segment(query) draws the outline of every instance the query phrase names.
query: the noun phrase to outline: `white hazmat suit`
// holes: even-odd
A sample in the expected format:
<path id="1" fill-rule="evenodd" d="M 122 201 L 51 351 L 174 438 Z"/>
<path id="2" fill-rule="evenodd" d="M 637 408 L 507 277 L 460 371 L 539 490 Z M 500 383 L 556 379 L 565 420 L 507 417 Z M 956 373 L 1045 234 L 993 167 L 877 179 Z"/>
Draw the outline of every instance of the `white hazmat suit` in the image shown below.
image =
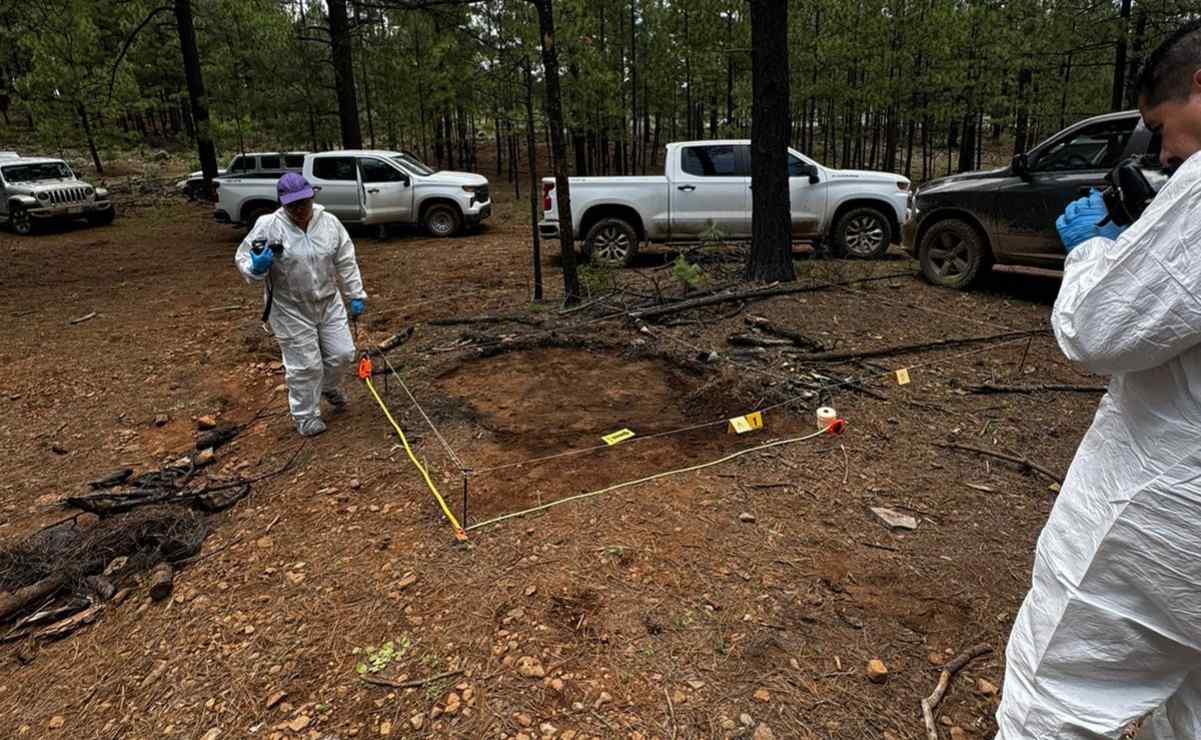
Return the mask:
<path id="1" fill-rule="evenodd" d="M 349 299 L 366 299 L 352 241 L 344 226 L 321 206 L 315 204 L 307 231 L 302 231 L 288 216 L 283 208 L 259 218 L 237 250 L 235 264 L 248 283 L 264 282 L 269 276 L 274 296 L 269 322 L 281 349 L 287 382 L 290 412 L 300 427 L 307 420 L 320 417 L 320 400 L 322 393 L 336 393 L 342 370 L 354 361 L 355 347 L 349 329 L 343 294 Z M 251 244 L 259 238 L 284 244 L 283 252 L 274 258 L 270 270 L 264 275 L 255 275 L 251 270 Z"/>
<path id="2" fill-rule="evenodd" d="M 1007 650 L 1003 700 L 998 711 L 999 740 L 1118 738 L 1122 727 L 1155 709 L 1139 738 L 1201 738 L 1201 152 L 1182 165 L 1139 219 L 1116 240 L 1093 238 L 1070 252 L 1051 321 L 1063 353 L 1095 373 L 1112 376 L 1107 391 L 1072 463 L 1060 496 L 1038 541 L 1031 588 L 1017 616 Z"/>

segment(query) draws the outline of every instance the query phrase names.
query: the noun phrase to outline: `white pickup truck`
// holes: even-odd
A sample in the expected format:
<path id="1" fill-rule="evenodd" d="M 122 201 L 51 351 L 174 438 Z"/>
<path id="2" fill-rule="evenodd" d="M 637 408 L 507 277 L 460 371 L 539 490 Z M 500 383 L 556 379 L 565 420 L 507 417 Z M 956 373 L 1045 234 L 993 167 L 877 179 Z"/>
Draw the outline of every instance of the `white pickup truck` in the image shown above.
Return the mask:
<path id="1" fill-rule="evenodd" d="M 435 238 L 458 235 L 466 226 L 478 224 L 492 215 L 488 180 L 481 175 L 463 172 L 436 171 L 406 152 L 370 150 L 343 150 L 304 155 L 302 173 L 315 190 L 315 200 L 346 224 L 368 224 L 421 223 Z M 218 201 L 213 215 L 218 222 L 251 225 L 261 216 L 278 208 L 275 180 L 236 176 L 232 173 L 216 180 Z"/>
<path id="2" fill-rule="evenodd" d="M 575 237 L 582 239 L 584 255 L 600 265 L 629 266 L 642 242 L 696 242 L 715 229 L 725 238 L 750 239 L 752 209 L 749 140 L 677 142 L 667 145 L 664 176 L 569 178 Z M 894 173 L 828 169 L 790 148 L 789 167 L 793 239 L 808 241 L 828 241 L 837 253 L 859 258 L 878 258 L 901 237 L 901 227 L 909 219 L 910 180 Z M 556 239 L 560 236 L 554 178 L 545 178 L 542 187 L 544 216 L 538 227 L 543 238 Z"/>

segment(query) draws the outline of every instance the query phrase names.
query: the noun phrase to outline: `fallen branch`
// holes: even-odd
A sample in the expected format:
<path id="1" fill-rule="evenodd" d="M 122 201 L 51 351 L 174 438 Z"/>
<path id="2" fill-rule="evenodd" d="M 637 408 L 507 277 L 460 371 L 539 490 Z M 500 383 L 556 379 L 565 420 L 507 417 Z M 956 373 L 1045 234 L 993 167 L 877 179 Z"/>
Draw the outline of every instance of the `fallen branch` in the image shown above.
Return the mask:
<path id="1" fill-rule="evenodd" d="M 912 273 L 905 272 L 819 285 L 801 285 L 773 286 L 710 296 L 683 301 L 673 304 L 642 309 L 616 315 L 639 319 L 653 318 L 691 309 L 733 301 L 758 300 L 783 295 L 824 290 L 830 288 L 866 282 L 905 277 L 913 277 Z"/>
<path id="2" fill-rule="evenodd" d="M 1106 392 L 1107 388 L 1103 386 L 1090 386 L 1055 384 L 1016 385 L 981 384 L 969 387 L 972 393 L 981 394 L 1024 393 L 1049 392 L 1095 393 L 1102 394 Z"/>
<path id="3" fill-rule="evenodd" d="M 77 318 L 72 319 L 68 322 L 72 325 L 77 325 L 92 319 L 99 315 L 94 310 L 93 312 Z"/>
<path id="4" fill-rule="evenodd" d="M 32 604 L 53 594 L 65 585 L 65 579 L 59 576 L 51 576 L 25 587 L 9 592 L 0 593 L 0 622 Z"/>
<path id="5" fill-rule="evenodd" d="M 921 701 L 921 707 L 928 740 L 939 740 L 934 718 L 934 710 L 942 700 L 948 688 L 953 677 L 968 663 L 975 658 L 992 653 L 992 648 L 986 644 L 979 644 L 962 653 L 943 667 L 937 684 L 932 694 Z"/>
<path id="6" fill-rule="evenodd" d="M 414 335 L 414 328 L 410 326 L 400 332 L 389 337 L 379 344 L 375 349 L 380 354 L 389 352 L 407 342 Z"/>
<path id="7" fill-rule="evenodd" d="M 424 678 L 400 682 L 380 677 L 372 676 L 368 674 L 361 674 L 360 679 L 364 682 L 373 685 L 384 687 L 397 689 L 416 688 L 422 687 L 430 683 L 462 674 L 464 670 L 455 670 L 441 673 Z"/>
<path id="8" fill-rule="evenodd" d="M 1039 473 L 1058 484 L 1062 484 L 1063 479 L 1048 469 L 1023 457 L 971 446 L 952 443 L 934 443 L 935 447 L 976 453 L 1014 463 Z"/>
<path id="9" fill-rule="evenodd" d="M 428 324 L 436 326 L 452 326 L 482 324 L 515 323 L 535 327 L 540 327 L 541 323 L 525 317 L 512 315 L 508 316 L 499 316 L 485 315 L 485 316 L 436 319 L 428 320 Z"/>
<path id="10" fill-rule="evenodd" d="M 795 331 L 774 325 L 770 320 L 760 316 L 749 316 L 745 319 L 747 324 L 774 336 L 789 340 L 792 344 L 813 352 L 830 352 L 832 348 L 813 338 Z"/>
<path id="11" fill-rule="evenodd" d="M 870 350 L 838 352 L 829 352 L 796 356 L 797 360 L 809 362 L 830 362 L 861 359 L 922 352 L 938 349 L 990 342 L 998 342 L 1043 334 L 1048 331 L 1044 328 L 1030 330 L 1014 331 L 982 336 L 956 338 L 905 345 L 897 345 Z"/>
<path id="12" fill-rule="evenodd" d="M 727 339 L 727 343 L 736 346 L 763 347 L 771 347 L 790 346 L 793 344 L 790 340 L 767 338 L 744 334 L 731 335 Z"/>

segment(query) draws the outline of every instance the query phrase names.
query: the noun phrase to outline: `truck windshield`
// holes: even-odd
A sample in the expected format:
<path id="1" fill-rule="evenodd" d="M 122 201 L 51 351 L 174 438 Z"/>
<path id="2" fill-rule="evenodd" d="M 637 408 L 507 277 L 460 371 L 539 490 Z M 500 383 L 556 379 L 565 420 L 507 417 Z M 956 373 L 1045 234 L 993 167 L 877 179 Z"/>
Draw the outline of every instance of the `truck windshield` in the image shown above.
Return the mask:
<path id="1" fill-rule="evenodd" d="M 421 176 L 433 175 L 436 171 L 428 166 L 411 154 L 407 153 L 402 153 L 393 156 L 392 159 L 402 165 L 402 168 L 411 173 Z"/>
<path id="2" fill-rule="evenodd" d="M 45 162 L 39 163 L 6 166 L 0 169 L 6 182 L 12 183 L 23 182 L 31 182 L 58 179 L 73 179 L 73 173 L 64 162 Z"/>

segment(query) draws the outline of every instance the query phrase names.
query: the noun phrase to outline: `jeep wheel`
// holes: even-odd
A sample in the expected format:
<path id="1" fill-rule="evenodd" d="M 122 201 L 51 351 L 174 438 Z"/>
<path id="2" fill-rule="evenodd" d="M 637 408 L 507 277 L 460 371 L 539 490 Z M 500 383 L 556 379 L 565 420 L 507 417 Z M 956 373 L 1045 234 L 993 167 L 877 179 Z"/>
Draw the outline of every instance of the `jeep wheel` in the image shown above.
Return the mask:
<path id="1" fill-rule="evenodd" d="M 892 241 L 892 229 L 888 217 L 878 209 L 868 206 L 852 208 L 842 215 L 835 225 L 832 235 L 832 245 L 837 255 L 860 259 L 877 259 L 883 257 Z"/>
<path id="2" fill-rule="evenodd" d="M 922 274 L 930 282 L 936 285 L 963 290 L 968 288 L 991 268 L 991 255 L 979 234 L 971 224 L 958 219 L 951 219 L 934 224 L 922 239 L 918 252 Z"/>
<path id="3" fill-rule="evenodd" d="M 459 210 L 455 207 L 447 204 L 437 203 L 426 210 L 423 222 L 430 235 L 436 238 L 445 238 L 458 235 L 463 229 L 463 220 Z"/>
<path id="4" fill-rule="evenodd" d="M 92 212 L 86 214 L 86 219 L 89 224 L 93 226 L 105 226 L 113 223 L 115 216 L 115 207 L 110 206 L 107 210 Z"/>
<path id="5" fill-rule="evenodd" d="M 274 209 L 265 205 L 254 205 L 247 208 L 244 212 L 243 222 L 248 229 L 252 229 L 261 217 L 273 213 Z"/>
<path id="6" fill-rule="evenodd" d="M 33 219 L 25 207 L 19 204 L 12 204 L 9 216 L 9 226 L 17 235 L 27 236 L 33 233 Z"/>
<path id="7" fill-rule="evenodd" d="M 619 218 L 606 218 L 599 221 L 590 228 L 584 240 L 584 255 L 598 266 L 615 268 L 629 266 L 637 254 L 638 246 L 638 236 L 635 228 L 626 221 Z"/>

